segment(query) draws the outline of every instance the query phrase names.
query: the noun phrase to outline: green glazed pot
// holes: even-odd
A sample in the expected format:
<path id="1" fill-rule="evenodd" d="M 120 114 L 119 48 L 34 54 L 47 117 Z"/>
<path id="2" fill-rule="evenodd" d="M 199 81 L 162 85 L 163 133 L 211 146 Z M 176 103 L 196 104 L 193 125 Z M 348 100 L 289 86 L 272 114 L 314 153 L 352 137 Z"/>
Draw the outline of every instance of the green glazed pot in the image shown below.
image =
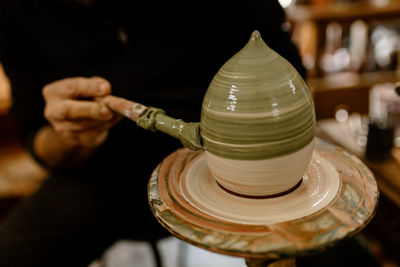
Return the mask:
<path id="1" fill-rule="evenodd" d="M 208 165 L 212 173 L 220 184 L 227 189 L 244 195 L 265 195 L 276 194 L 288 190 L 298 183 L 303 175 L 312 155 L 316 124 L 314 108 L 310 92 L 304 81 L 291 64 L 267 46 L 260 36 L 259 32 L 255 30 L 246 46 L 223 65 L 213 79 L 208 89 L 203 102 L 200 127 L 203 145 L 206 149 L 206 157 Z"/>

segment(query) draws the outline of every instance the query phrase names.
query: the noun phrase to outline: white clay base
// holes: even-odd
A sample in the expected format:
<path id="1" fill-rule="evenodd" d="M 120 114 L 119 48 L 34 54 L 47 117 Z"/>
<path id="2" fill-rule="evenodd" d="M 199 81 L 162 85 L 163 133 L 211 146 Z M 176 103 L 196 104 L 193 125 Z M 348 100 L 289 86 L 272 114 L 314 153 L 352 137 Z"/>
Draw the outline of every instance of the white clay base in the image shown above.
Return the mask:
<path id="1" fill-rule="evenodd" d="M 292 192 L 285 195 L 273 198 L 261 199 L 253 199 L 241 197 L 228 193 L 219 186 L 209 170 L 203 153 L 193 160 L 184 170 L 181 177 L 180 182 L 181 191 L 185 199 L 194 207 L 203 212 L 222 220 L 230 222 L 257 225 L 269 225 L 296 219 L 310 215 L 320 210 L 327 205 L 334 199 L 338 192 L 340 187 L 340 178 L 334 166 L 329 162 L 314 152 L 310 163 L 303 177 L 303 181 L 299 187 Z"/>
<path id="2" fill-rule="evenodd" d="M 310 161 L 313 152 L 314 144 L 314 140 L 301 149 L 290 154 L 269 159 L 261 160 L 240 160 L 223 158 L 205 151 L 205 157 L 210 170 L 220 185 L 229 190 L 239 194 L 253 196 L 265 196 L 279 194 L 293 188 L 301 179 Z"/>

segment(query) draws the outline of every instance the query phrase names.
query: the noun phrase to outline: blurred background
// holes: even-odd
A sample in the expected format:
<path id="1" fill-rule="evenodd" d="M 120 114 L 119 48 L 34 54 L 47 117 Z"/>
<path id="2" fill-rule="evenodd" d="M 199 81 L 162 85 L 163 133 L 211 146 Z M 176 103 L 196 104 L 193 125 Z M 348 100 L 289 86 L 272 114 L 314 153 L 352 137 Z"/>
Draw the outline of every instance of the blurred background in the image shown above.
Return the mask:
<path id="1" fill-rule="evenodd" d="M 381 194 L 379 206 L 375 217 L 362 233 L 361 237 L 384 266 L 400 266 L 400 97 L 396 92 L 400 78 L 400 0 L 278 0 L 287 12 L 287 22 L 282 26 L 292 33 L 293 40 L 297 45 L 308 73 L 307 83 L 312 91 L 318 122 L 318 136 L 328 141 L 339 145 L 356 154 L 369 166 L 376 176 Z M 11 87 L 0 63 L 0 224 L 18 202 L 35 192 L 46 175 L 46 170 L 36 164 L 19 143 L 9 110 L 12 105 L 11 94 Z"/>
<path id="2" fill-rule="evenodd" d="M 285 26 L 292 34 L 292 38 L 297 45 L 308 73 L 307 83 L 313 93 L 318 125 L 317 136 L 341 146 L 354 153 L 364 161 L 374 173 L 380 190 L 380 202 L 375 217 L 367 227 L 362 231 L 360 236 L 379 260 L 383 266 L 400 266 L 400 149 L 400 96 L 395 93 L 400 79 L 400 1 L 396 0 L 280 0 L 281 5 L 285 8 L 288 20 Z"/>

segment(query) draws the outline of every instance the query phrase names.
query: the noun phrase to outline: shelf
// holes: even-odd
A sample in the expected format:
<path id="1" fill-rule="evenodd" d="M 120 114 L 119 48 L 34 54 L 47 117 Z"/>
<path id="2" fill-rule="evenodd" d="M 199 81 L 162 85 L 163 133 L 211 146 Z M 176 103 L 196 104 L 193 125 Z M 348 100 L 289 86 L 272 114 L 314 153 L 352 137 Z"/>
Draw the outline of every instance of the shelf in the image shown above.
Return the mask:
<path id="1" fill-rule="evenodd" d="M 320 78 L 311 78 L 306 81 L 313 94 L 317 118 L 321 119 L 334 117 L 336 110 L 341 106 L 345 107 L 351 112 L 368 113 L 369 107 L 369 89 L 377 84 L 390 82 L 393 83 L 400 80 L 400 72 L 389 71 L 385 72 L 364 73 L 360 74 L 356 73 L 341 73 Z"/>
<path id="2" fill-rule="evenodd" d="M 343 21 L 353 21 L 359 19 L 369 20 L 374 19 L 384 19 L 399 18 L 400 12 L 400 1 L 396 1 L 389 4 L 381 6 L 375 5 L 368 2 L 341 4 L 328 4 L 320 5 L 300 6 L 298 5 L 289 7 L 286 11 L 289 20 L 298 23 L 309 21 L 320 22 Z"/>
<path id="3" fill-rule="evenodd" d="M 323 78 L 311 78 L 307 80 L 307 84 L 313 92 L 329 91 L 338 90 L 344 90 L 369 89 L 376 84 L 380 83 L 395 82 L 400 81 L 400 71 L 383 71 L 381 72 L 369 72 L 360 74 L 358 73 L 348 72 L 340 73 L 322 77 Z"/>

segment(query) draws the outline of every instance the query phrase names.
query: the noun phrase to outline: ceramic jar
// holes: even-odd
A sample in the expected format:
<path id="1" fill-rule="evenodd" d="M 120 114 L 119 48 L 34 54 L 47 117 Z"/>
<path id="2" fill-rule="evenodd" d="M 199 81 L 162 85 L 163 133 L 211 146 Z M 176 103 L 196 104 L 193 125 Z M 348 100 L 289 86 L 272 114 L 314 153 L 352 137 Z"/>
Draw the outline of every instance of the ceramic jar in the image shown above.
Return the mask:
<path id="1" fill-rule="evenodd" d="M 260 36 L 259 32 L 255 31 L 246 46 L 223 65 L 213 79 L 208 89 L 203 102 L 200 127 L 202 140 L 204 145 L 208 167 L 218 183 L 226 189 L 242 195 L 259 196 L 267 196 L 281 193 L 291 189 L 299 183 L 310 161 L 313 151 L 316 122 L 314 108 L 310 92 L 304 81 L 291 64 L 267 46 Z"/>

